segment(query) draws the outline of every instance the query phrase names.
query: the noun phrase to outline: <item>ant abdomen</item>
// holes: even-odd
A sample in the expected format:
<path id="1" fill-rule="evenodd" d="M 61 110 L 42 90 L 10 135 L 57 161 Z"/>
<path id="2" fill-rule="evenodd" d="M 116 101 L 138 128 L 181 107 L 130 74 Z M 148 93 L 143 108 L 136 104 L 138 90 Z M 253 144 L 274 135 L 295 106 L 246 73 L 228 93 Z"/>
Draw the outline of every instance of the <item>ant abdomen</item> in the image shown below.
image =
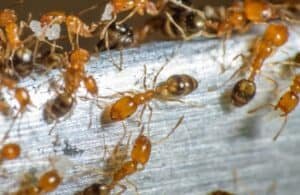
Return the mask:
<path id="1" fill-rule="evenodd" d="M 108 28 L 107 33 L 109 42 L 107 47 L 104 39 L 99 41 L 97 44 L 97 49 L 98 47 L 99 51 L 103 51 L 109 49 L 120 49 L 125 48 L 131 46 L 134 42 L 134 33 L 132 28 L 131 27 L 124 24 L 120 25 L 119 25 L 115 23 Z"/>
<path id="2" fill-rule="evenodd" d="M 180 74 L 182 75 L 174 75 L 168 78 L 166 82 L 161 83 L 155 90 L 156 96 L 161 99 L 167 99 L 171 98 L 176 97 L 187 95 L 194 91 L 198 87 L 198 83 L 196 79 L 190 76 L 185 74 Z"/>
<path id="3" fill-rule="evenodd" d="M 72 108 L 74 103 L 74 99 L 71 95 L 64 93 L 60 94 L 55 98 L 56 99 L 51 100 L 47 103 L 45 108 L 44 111 L 44 118 L 47 123 L 52 123 L 53 121 L 58 119 L 66 115 Z"/>
<path id="4" fill-rule="evenodd" d="M 235 106 L 243 106 L 247 104 L 248 102 L 252 100 L 255 95 L 256 91 L 256 86 L 254 82 L 250 80 L 242 79 L 236 83 L 232 91 L 232 93 L 231 97 L 232 101 Z"/>
<path id="5" fill-rule="evenodd" d="M 104 184 L 96 183 L 93 184 L 87 187 L 81 192 L 77 192 L 76 195 L 108 195 L 110 194 L 110 190 L 109 186 L 108 186 Z"/>

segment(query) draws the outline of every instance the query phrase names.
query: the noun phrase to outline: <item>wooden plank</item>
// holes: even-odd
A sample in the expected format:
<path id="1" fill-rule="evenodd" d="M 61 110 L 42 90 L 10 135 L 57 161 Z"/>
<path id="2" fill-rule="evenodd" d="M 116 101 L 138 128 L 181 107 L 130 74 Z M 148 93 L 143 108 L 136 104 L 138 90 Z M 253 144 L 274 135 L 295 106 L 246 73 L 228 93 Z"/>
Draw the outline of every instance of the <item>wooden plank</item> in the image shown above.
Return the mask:
<path id="1" fill-rule="evenodd" d="M 162 144 L 153 146 L 151 158 L 145 169 L 129 178 L 137 185 L 140 194 L 205 194 L 213 189 L 221 188 L 234 191 L 234 185 L 232 171 L 236 169 L 242 184 L 238 184 L 235 192 L 239 194 L 249 194 L 250 190 L 256 194 L 266 194 L 266 190 L 273 182 L 277 182 L 277 194 L 298 194 L 300 178 L 300 159 L 299 150 L 300 144 L 299 119 L 300 113 L 298 108 L 289 118 L 288 124 L 282 136 L 276 142 L 272 142 L 272 137 L 279 127 L 282 120 L 278 117 L 270 118 L 268 112 L 261 112 L 250 115 L 247 111 L 262 103 L 269 101 L 275 102 L 278 98 L 271 95 L 272 84 L 266 81 L 262 76 L 258 76 L 257 83 L 258 91 L 254 101 L 242 108 L 233 108 L 224 95 L 232 86 L 237 79 L 233 80 L 225 87 L 215 91 L 208 91 L 210 87 L 222 84 L 241 64 L 241 60 L 231 61 L 235 56 L 247 50 L 249 42 L 254 38 L 253 34 L 240 37 L 236 37 L 226 42 L 227 49 L 225 57 L 226 71 L 221 75 L 219 63 L 223 62 L 221 44 L 219 40 L 199 40 L 183 43 L 175 42 L 155 43 L 123 51 L 124 61 L 124 70 L 119 72 L 113 67 L 108 54 L 104 53 L 92 59 L 88 67 L 88 73 L 94 75 L 98 82 L 101 95 L 108 95 L 117 91 L 142 90 L 143 65 L 147 65 L 149 85 L 155 73 L 176 48 L 178 48 L 175 56 L 159 76 L 159 81 L 163 81 L 173 74 L 185 73 L 193 76 L 199 80 L 199 88 L 183 100 L 205 106 L 195 107 L 188 104 L 158 102 L 150 103 L 154 108 L 150 131 L 152 141 L 158 140 L 165 135 L 175 124 L 180 116 L 184 115 L 184 121 L 171 137 Z M 23 85 L 31 88 L 32 99 L 37 108 L 31 108 L 16 125 L 9 141 L 18 141 L 22 146 L 24 154 L 20 159 L 2 164 L 12 176 L 7 179 L 1 179 L 0 186 L 0 192 L 16 189 L 17 185 L 16 179 L 23 173 L 34 167 L 40 172 L 50 168 L 46 157 L 66 155 L 74 165 L 66 167 L 65 182 L 54 194 L 70 194 L 92 182 L 96 181 L 101 175 L 94 173 L 81 178 L 79 174 L 88 167 L 101 168 L 104 147 L 104 143 L 112 147 L 122 135 L 123 129 L 121 123 L 117 123 L 105 126 L 100 125 L 99 118 L 101 110 L 94 106 L 92 127 L 88 128 L 89 116 L 89 103 L 79 100 L 72 116 L 55 127 L 53 136 L 49 136 L 48 132 L 51 126 L 45 124 L 42 117 L 43 103 L 54 95 L 47 92 L 47 76 L 36 81 L 28 80 L 24 81 Z M 274 59 L 285 59 L 287 54 L 292 55 L 297 51 L 299 44 L 296 34 L 292 34 L 290 41 L 274 55 Z M 139 129 L 132 118 L 127 123 L 128 128 L 133 134 L 133 138 L 139 133 Z M 10 121 L 1 118 L 1 134 L 8 128 Z M 276 76 L 278 67 L 266 67 L 264 71 L 271 72 Z M 279 82 L 282 89 L 287 88 L 291 78 Z M 134 194 L 133 190 L 129 185 L 125 194 Z M 116 61 L 119 57 L 118 51 L 111 54 Z M 36 94 L 32 87 L 42 84 Z M 71 179 L 73 175 L 78 175 L 75 180 Z M 16 129 L 20 126 L 19 137 Z M 85 94 L 84 88 L 80 93 Z"/>

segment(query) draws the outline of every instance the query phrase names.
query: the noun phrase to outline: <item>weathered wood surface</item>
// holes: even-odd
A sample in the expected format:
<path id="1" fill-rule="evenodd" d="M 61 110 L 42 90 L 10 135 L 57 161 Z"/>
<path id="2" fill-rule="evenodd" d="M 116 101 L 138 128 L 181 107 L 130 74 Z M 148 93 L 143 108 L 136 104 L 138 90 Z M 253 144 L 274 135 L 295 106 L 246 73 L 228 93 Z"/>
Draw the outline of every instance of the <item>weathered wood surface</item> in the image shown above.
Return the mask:
<path id="1" fill-rule="evenodd" d="M 237 170 L 240 181 L 235 192 L 239 194 L 249 194 L 250 190 L 256 194 L 266 194 L 267 189 L 273 182 L 277 183 L 277 194 L 299 195 L 300 171 L 300 137 L 299 124 L 300 108 L 290 115 L 286 129 L 276 142 L 272 142 L 272 137 L 279 127 L 282 120 L 278 117 L 272 117 L 258 113 L 250 115 L 247 111 L 267 101 L 275 102 L 279 96 L 273 97 L 271 91 L 273 86 L 262 77 L 258 77 L 258 91 L 257 95 L 252 103 L 242 108 L 232 108 L 226 97 L 226 91 L 232 87 L 235 79 L 224 88 L 214 91 L 207 91 L 210 87 L 222 84 L 233 72 L 241 64 L 240 60 L 231 61 L 237 54 L 247 51 L 249 41 L 253 39 L 252 35 L 237 37 L 226 42 L 227 47 L 225 59 L 227 71 L 221 75 L 219 63 L 223 62 L 221 42 L 217 40 L 201 40 L 183 43 L 180 47 L 178 42 L 156 43 L 123 51 L 124 63 L 124 71 L 118 72 L 112 65 L 106 52 L 92 59 L 87 71 L 95 76 L 99 85 L 101 95 L 111 94 L 115 91 L 142 90 L 143 64 L 148 65 L 148 82 L 151 83 L 152 76 L 178 46 L 179 48 L 170 63 L 162 72 L 159 77 L 159 81 L 163 81 L 172 74 L 183 73 L 190 74 L 199 80 L 199 88 L 183 100 L 203 105 L 205 107 L 193 107 L 187 104 L 158 102 L 151 104 L 154 109 L 150 132 L 152 140 L 157 140 L 164 136 L 177 121 L 180 116 L 185 115 L 184 121 L 171 137 L 162 144 L 154 146 L 151 158 L 145 169 L 129 178 L 137 185 L 140 194 L 205 194 L 213 189 L 221 188 L 234 191 L 234 185 L 232 171 Z M 48 156 L 59 156 L 65 154 L 74 163 L 65 173 L 66 182 L 53 194 L 69 194 L 100 178 L 92 174 L 69 181 L 72 175 L 80 174 L 84 167 L 100 167 L 104 149 L 104 136 L 106 145 L 113 146 L 122 135 L 122 125 L 118 123 L 103 127 L 99 122 L 100 110 L 94 106 L 92 128 L 88 129 L 89 115 L 89 102 L 79 101 L 70 118 L 58 124 L 54 130 L 54 135 L 49 136 L 48 132 L 51 127 L 44 123 L 42 117 L 42 103 L 51 97 L 47 91 L 47 77 L 34 82 L 35 87 L 43 82 L 36 94 L 32 88 L 32 99 L 37 108 L 32 108 L 24 114 L 23 119 L 16 124 L 9 141 L 18 141 L 22 146 L 24 154 L 21 159 L 3 164 L 10 174 L 9 179 L 0 179 L 0 192 L 16 189 L 17 185 L 16 179 L 22 174 L 34 166 L 39 172 L 49 168 Z M 283 59 L 295 53 L 300 43 L 294 34 L 289 43 L 274 55 L 277 59 Z M 133 120 L 129 120 L 127 124 L 129 130 L 133 132 L 133 138 L 140 132 Z M 1 134 L 7 129 L 10 122 L 1 118 Z M 280 82 L 281 92 L 287 87 L 291 78 L 287 78 L 285 82 Z M 22 83 L 26 86 L 33 86 L 32 79 Z M 125 194 L 134 194 L 132 189 L 128 184 L 128 189 Z M 113 58 L 117 61 L 119 56 L 118 52 L 113 52 Z M 268 72 L 278 67 L 266 67 Z M 18 124 L 20 128 L 20 137 L 17 132 Z M 68 148 L 65 143 L 71 144 Z M 53 145 L 55 139 L 57 143 Z M 275 71 L 274 76 L 278 75 Z"/>

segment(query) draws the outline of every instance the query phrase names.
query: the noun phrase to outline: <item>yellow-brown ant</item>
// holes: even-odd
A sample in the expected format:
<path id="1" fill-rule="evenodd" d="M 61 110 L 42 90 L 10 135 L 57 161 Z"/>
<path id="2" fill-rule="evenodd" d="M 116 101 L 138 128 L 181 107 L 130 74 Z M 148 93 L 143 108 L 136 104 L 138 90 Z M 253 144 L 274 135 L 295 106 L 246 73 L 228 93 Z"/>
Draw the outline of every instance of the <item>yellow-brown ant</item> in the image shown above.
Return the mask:
<path id="1" fill-rule="evenodd" d="M 275 142 L 281 133 L 283 131 L 288 119 L 288 115 L 296 108 L 299 103 L 300 83 L 300 74 L 296 74 L 289 89 L 281 96 L 276 105 L 271 104 L 267 104 L 259 107 L 255 109 L 249 111 L 249 113 L 252 113 L 264 107 L 269 106 L 273 108 L 275 109 L 273 110 L 279 110 L 281 113 L 280 117 L 284 117 L 284 120 L 280 128 L 273 138 L 273 139 Z"/>
<path id="2" fill-rule="evenodd" d="M 52 168 L 38 176 L 36 173 L 28 173 L 24 175 L 20 183 L 20 186 L 18 190 L 14 192 L 13 192 L 9 194 L 16 195 L 22 195 L 26 194 L 31 195 L 38 195 L 47 193 L 55 191 L 63 181 L 62 173 L 60 170 L 56 169 L 52 161 L 50 161 L 51 163 Z"/>
<path id="3" fill-rule="evenodd" d="M 119 193 L 119 194 L 123 193 L 127 188 L 126 186 L 120 183 L 124 179 L 131 175 L 136 173 L 144 169 L 150 158 L 153 144 L 159 144 L 169 138 L 183 121 L 184 117 L 180 117 L 176 124 L 167 135 L 156 142 L 152 142 L 148 136 L 144 135 L 144 125 L 141 129 L 140 133 L 134 141 L 130 154 L 130 156 L 128 152 L 130 137 L 130 135 L 126 146 L 122 146 L 122 141 L 126 134 L 126 129 L 124 125 L 124 134 L 121 139 L 118 143 L 114 148 L 113 152 L 107 160 L 104 168 L 103 175 L 111 177 L 110 182 L 97 182 L 87 187 L 82 191 L 75 194 L 78 195 L 84 195 L 105 194 L 110 194 L 113 189 L 117 186 L 119 186 L 123 189 Z M 137 190 L 134 184 L 130 182 L 134 186 L 136 191 Z"/>
<path id="4" fill-rule="evenodd" d="M 166 0 L 159 0 L 155 3 L 150 0 L 110 0 L 110 2 L 113 8 L 113 14 L 116 15 L 122 12 L 131 11 L 123 20 L 117 23 L 123 23 L 137 13 L 140 15 L 144 15 L 146 11 L 146 13 L 153 16 L 158 15 L 164 7 L 167 2 Z"/>
<path id="5" fill-rule="evenodd" d="M 65 69 L 62 73 L 63 79 L 63 84 L 64 84 L 62 92 L 58 91 L 57 96 L 53 99 L 48 101 L 44 109 L 44 118 L 48 123 L 52 123 L 53 121 L 57 122 L 60 118 L 64 117 L 72 111 L 76 102 L 76 94 L 81 83 L 83 83 L 88 93 L 94 97 L 98 97 L 98 87 L 95 79 L 91 76 L 87 75 L 85 71 L 85 67 L 87 63 L 90 58 L 89 52 L 84 49 L 80 48 L 72 51 L 69 56 L 69 62 L 65 65 Z"/>
<path id="6" fill-rule="evenodd" d="M 144 85 L 145 91 L 140 93 L 136 93 L 131 96 L 126 96 L 128 95 L 122 97 L 114 103 L 112 105 L 110 111 L 110 119 L 113 121 L 120 121 L 124 120 L 129 117 L 136 112 L 137 108 L 141 105 L 148 106 L 147 103 L 153 99 L 164 101 L 177 101 L 179 97 L 185 96 L 189 94 L 194 91 L 198 87 L 198 83 L 196 79 L 186 74 L 173 75 L 169 77 L 166 81 L 161 83 L 155 87 L 157 78 L 159 74 L 162 69 L 154 76 L 153 85 L 153 89 L 146 89 L 146 85 Z"/>
<path id="7" fill-rule="evenodd" d="M 169 63 L 170 59 L 167 59 L 165 63 L 157 72 L 153 79 L 151 89 L 147 89 L 146 80 L 147 69 L 144 65 L 144 78 L 143 82 L 144 92 L 130 92 L 121 93 L 121 97 L 111 105 L 106 107 L 102 114 L 102 122 L 107 123 L 117 121 L 121 121 L 126 119 L 136 112 L 139 106 L 144 105 L 141 112 L 140 119 L 142 118 L 143 113 L 147 107 L 152 111 L 152 107 L 149 105 L 149 101 L 154 99 L 162 101 L 177 101 L 182 102 L 179 97 L 185 96 L 189 94 L 195 90 L 198 86 L 198 81 L 194 78 L 186 74 L 173 75 L 168 78 L 165 82 L 162 82 L 158 85 L 156 85 L 157 81 L 159 75 L 162 71 Z M 174 57 L 174 51 L 171 57 Z M 151 111 L 149 117 L 151 117 Z"/>
<path id="8" fill-rule="evenodd" d="M 233 88 L 231 97 L 232 101 L 235 106 L 242 106 L 248 103 L 252 100 L 255 95 L 256 91 L 256 86 L 254 81 L 256 76 L 260 71 L 263 65 L 265 60 L 279 47 L 286 43 L 288 39 L 289 35 L 288 30 L 286 26 L 282 24 L 270 24 L 267 28 L 262 38 L 258 39 L 255 43 L 251 61 L 249 65 L 244 66 L 237 71 L 233 74 L 232 78 L 241 70 L 246 67 L 250 66 L 250 74 L 247 79 L 243 79 L 237 82 Z"/>

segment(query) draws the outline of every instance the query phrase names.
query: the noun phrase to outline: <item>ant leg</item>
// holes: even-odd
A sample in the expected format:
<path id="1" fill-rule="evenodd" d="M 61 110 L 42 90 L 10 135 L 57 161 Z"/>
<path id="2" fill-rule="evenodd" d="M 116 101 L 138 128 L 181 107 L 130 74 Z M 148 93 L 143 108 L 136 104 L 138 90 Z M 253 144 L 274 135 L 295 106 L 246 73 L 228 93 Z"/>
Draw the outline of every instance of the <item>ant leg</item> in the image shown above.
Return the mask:
<path id="1" fill-rule="evenodd" d="M 227 38 L 228 40 L 231 34 L 229 31 L 228 33 L 226 33 L 224 37 L 223 37 L 221 42 L 222 46 L 222 61 L 224 61 L 220 64 L 221 68 L 221 73 L 224 73 L 226 69 L 225 67 L 225 63 L 226 49 L 226 44 Z"/>
<path id="2" fill-rule="evenodd" d="M 71 49 L 74 50 L 75 49 L 74 38 L 73 34 L 69 31 L 71 30 L 66 30 L 68 31 L 68 35 L 69 41 L 71 45 Z"/>
<path id="3" fill-rule="evenodd" d="M 147 91 L 147 89 L 148 91 L 146 82 L 147 80 L 147 67 L 148 66 L 144 65 L 144 71 L 143 84 L 144 90 Z"/>
<path id="4" fill-rule="evenodd" d="M 142 123 L 142 121 L 143 115 L 146 109 L 146 105 L 144 104 L 141 110 L 141 112 L 139 116 L 138 121 L 137 122 L 139 127 Z"/>
<path id="5" fill-rule="evenodd" d="M 56 120 L 53 126 L 52 126 L 48 133 L 48 135 L 51 135 L 54 129 L 57 125 L 58 122 Z"/>
<path id="6" fill-rule="evenodd" d="M 198 108 L 202 108 L 206 106 L 205 104 L 201 104 L 197 102 L 189 101 L 185 101 L 181 99 L 173 98 L 167 98 L 169 99 L 165 99 L 163 100 L 171 102 L 175 102 L 182 103 L 180 104 L 186 105 L 190 107 L 195 108 L 195 107 Z"/>
<path id="7" fill-rule="evenodd" d="M 243 65 L 239 68 L 226 80 L 218 87 L 215 87 L 211 89 L 208 90 L 210 91 L 214 91 L 219 89 L 225 86 L 232 80 L 241 72 L 242 72 L 249 67 L 249 64 L 247 63 L 243 63 Z M 233 61 L 237 59 L 238 57 L 242 57 L 244 60 L 245 56 L 241 54 L 237 55 L 236 57 L 234 57 Z"/>
<path id="8" fill-rule="evenodd" d="M 118 195 L 120 195 L 124 193 L 127 189 L 128 188 L 124 185 L 119 183 L 115 184 L 122 188 L 121 191 L 116 193 Z"/>
<path id="9" fill-rule="evenodd" d="M 150 124 L 152 119 L 153 109 L 150 105 L 151 104 L 147 104 L 147 106 L 149 110 L 148 121 L 147 126 L 147 130 L 149 136 L 150 134 Z"/>
<path id="10" fill-rule="evenodd" d="M 272 91 L 273 91 L 276 96 L 279 92 L 279 86 L 278 82 L 269 76 L 265 74 L 261 74 L 263 73 L 260 74 L 268 81 L 272 83 L 273 83 L 274 87 Z"/>
<path id="11" fill-rule="evenodd" d="M 122 21 L 117 22 L 117 25 L 120 25 L 124 23 L 135 15 L 138 10 L 138 8 L 136 8 L 130 12 L 126 17 L 121 20 Z"/>
<path id="12" fill-rule="evenodd" d="M 123 54 L 121 50 L 120 53 L 120 65 L 117 64 L 113 58 L 111 52 L 109 45 L 109 41 L 108 34 L 106 31 L 105 36 L 105 46 L 108 52 L 109 56 L 110 57 L 113 64 L 119 71 L 122 71 L 123 67 L 122 68 L 123 60 Z"/>
<path id="13" fill-rule="evenodd" d="M 179 25 L 174 19 L 168 12 L 164 13 L 166 14 L 167 18 L 176 28 L 180 33 L 184 41 L 185 40 L 189 40 L 186 34 L 183 29 L 183 27 L 182 29 Z"/>
<path id="14" fill-rule="evenodd" d="M 7 131 L 5 132 L 3 137 L 0 143 L 2 143 L 9 137 L 10 131 L 11 133 L 13 126 L 14 128 L 14 125 L 16 122 L 18 116 L 20 112 L 19 110 L 17 114 L 16 115 L 16 116 L 13 117 L 13 120 L 10 125 L 8 129 L 9 130 L 5 130 Z"/>
<path id="15" fill-rule="evenodd" d="M 271 107 L 275 109 L 277 107 L 275 105 L 271 104 L 265 104 L 261 105 L 255 108 L 248 111 L 248 114 L 250 114 L 258 111 L 262 109 L 267 107 Z"/>
<path id="16" fill-rule="evenodd" d="M 153 142 L 154 145 L 163 143 L 165 141 L 171 136 L 180 125 L 183 121 L 184 120 L 184 116 L 181 116 L 177 122 L 176 124 L 166 136 L 155 142 Z"/>
<path id="17" fill-rule="evenodd" d="M 37 64 L 36 61 L 36 59 L 39 47 L 39 41 L 40 41 L 37 37 L 36 41 L 33 52 L 33 64 Z"/>
<path id="18" fill-rule="evenodd" d="M 287 122 L 287 118 L 288 120 L 287 115 L 285 115 L 284 118 L 284 120 L 280 128 L 273 138 L 273 141 L 276 141 L 279 136 L 283 131 L 285 126 L 286 126 Z"/>
<path id="19" fill-rule="evenodd" d="M 80 11 L 80 12 L 76 15 L 81 16 L 89 12 L 98 8 L 100 4 L 95 4 L 91 6 Z"/>
<path id="20" fill-rule="evenodd" d="M 171 2 L 177 6 L 178 6 L 187 10 L 188 11 L 193 12 L 197 14 L 205 20 L 206 18 L 205 14 L 204 12 L 197 9 L 195 9 L 180 2 L 176 0 L 169 0 L 169 2 Z"/>
<path id="21" fill-rule="evenodd" d="M 92 116 L 93 110 L 93 106 L 91 101 L 89 108 L 90 120 L 89 119 L 88 129 L 90 129 L 92 124 L 92 118 L 93 114 Z"/>
<path id="22" fill-rule="evenodd" d="M 175 48 L 172 52 L 171 56 L 170 57 L 166 59 L 166 61 L 160 68 L 157 72 L 155 76 L 154 77 L 152 85 L 152 89 L 153 87 L 154 89 L 157 82 L 158 77 L 163 70 L 175 56 L 177 53 L 177 52 L 181 45 L 179 47 Z"/>
<path id="23" fill-rule="evenodd" d="M 131 181 L 127 178 L 125 178 L 125 180 L 129 185 L 133 187 L 136 194 L 137 195 L 139 195 L 138 189 L 135 183 Z"/>

